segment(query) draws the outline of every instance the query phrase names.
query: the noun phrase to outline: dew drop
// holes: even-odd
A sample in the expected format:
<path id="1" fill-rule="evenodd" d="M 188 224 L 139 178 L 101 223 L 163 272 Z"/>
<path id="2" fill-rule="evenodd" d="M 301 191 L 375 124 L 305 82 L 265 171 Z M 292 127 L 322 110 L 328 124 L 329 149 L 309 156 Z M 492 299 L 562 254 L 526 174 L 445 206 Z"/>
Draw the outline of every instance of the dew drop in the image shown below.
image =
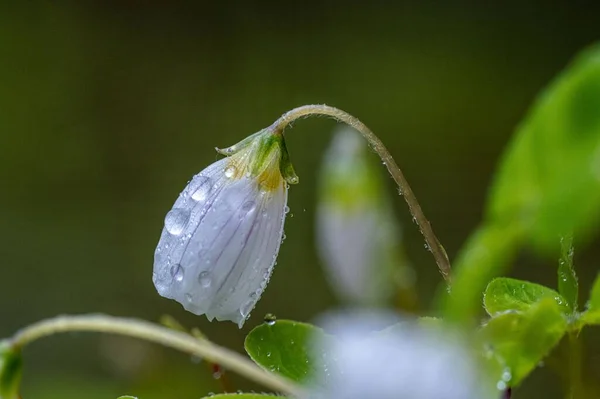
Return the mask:
<path id="1" fill-rule="evenodd" d="M 554 298 L 558 305 L 562 305 L 563 303 L 563 301 L 561 297 L 557 296 Z"/>
<path id="2" fill-rule="evenodd" d="M 202 271 L 198 276 L 198 281 L 203 288 L 209 288 L 212 284 L 212 277 L 210 276 L 210 272 L 206 271 Z"/>
<path id="3" fill-rule="evenodd" d="M 246 201 L 242 206 L 240 210 L 239 217 L 242 219 L 246 216 L 254 211 L 256 207 L 256 203 L 253 201 Z"/>
<path id="4" fill-rule="evenodd" d="M 284 208 L 284 213 L 287 214 L 291 211 L 290 210 L 289 206 L 286 205 Z"/>
<path id="5" fill-rule="evenodd" d="M 267 352 L 267 357 L 271 357 L 271 352 Z"/>
<path id="6" fill-rule="evenodd" d="M 240 309 L 240 313 L 241 315 L 244 319 L 248 317 L 254 305 L 254 301 L 252 300 L 248 300 L 242 305 Z"/>
<path id="7" fill-rule="evenodd" d="M 192 355 L 190 358 L 190 361 L 195 364 L 200 364 L 202 362 L 202 358 L 197 356 Z"/>
<path id="8" fill-rule="evenodd" d="M 180 282 L 183 280 L 184 275 L 184 271 L 183 267 L 179 264 L 175 264 L 171 267 L 170 271 L 171 275 L 174 279 L 175 281 Z"/>
<path id="9" fill-rule="evenodd" d="M 234 166 L 230 166 L 225 169 L 224 173 L 227 178 L 232 178 L 236 172 L 236 168 Z"/>
<path id="10" fill-rule="evenodd" d="M 186 226 L 189 219 L 189 212 L 183 209 L 179 208 L 175 208 L 168 212 L 165 218 L 165 228 L 170 234 L 177 235 L 181 234 Z"/>
<path id="11" fill-rule="evenodd" d="M 193 300 L 193 296 L 191 294 L 187 293 L 186 292 L 185 297 L 186 301 L 189 303 L 191 303 Z"/>
<path id="12" fill-rule="evenodd" d="M 195 192 L 191 195 L 192 199 L 198 201 L 202 201 L 206 199 L 210 193 L 212 189 L 211 179 L 205 176 L 202 176 L 198 178 L 200 182 L 198 187 Z"/>
<path id="13" fill-rule="evenodd" d="M 273 314 L 269 313 L 264 316 L 263 320 L 267 325 L 272 326 L 276 324 L 276 316 Z"/>

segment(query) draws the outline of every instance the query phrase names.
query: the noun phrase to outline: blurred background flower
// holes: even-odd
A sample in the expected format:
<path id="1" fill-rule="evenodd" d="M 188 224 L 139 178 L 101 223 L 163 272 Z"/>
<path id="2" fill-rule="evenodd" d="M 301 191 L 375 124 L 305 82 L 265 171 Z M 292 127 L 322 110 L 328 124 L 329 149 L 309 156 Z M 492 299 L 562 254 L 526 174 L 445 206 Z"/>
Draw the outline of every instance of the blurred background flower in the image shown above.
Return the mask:
<path id="1" fill-rule="evenodd" d="M 345 126 L 336 132 L 330 146 L 326 152 L 320 172 L 319 197 L 317 203 L 317 244 L 328 279 L 335 291 L 343 300 L 355 305 L 388 305 L 393 294 L 399 293 L 399 305 L 405 309 L 413 309 L 416 301 L 413 288 L 415 276 L 402 250 L 400 232 L 382 176 L 385 171 L 376 161 L 376 154 L 371 154 L 366 142 L 359 133 Z"/>
<path id="2" fill-rule="evenodd" d="M 335 337 L 328 336 L 316 343 L 319 354 L 326 353 L 330 364 L 326 378 L 315 381 L 317 396 L 324 399 L 358 399 L 374 397 L 384 399 L 404 398 L 419 399 L 498 399 L 499 393 L 490 382 L 490 377 L 478 362 L 476 357 L 459 338 L 441 334 L 441 330 L 431 326 L 418 325 L 415 321 L 384 313 L 326 314 L 319 324 Z"/>
<path id="3" fill-rule="evenodd" d="M 487 3 L 460 1 L 438 5 L 423 1 L 346 3 L 313 1 L 255 3 L 136 1 L 66 1 L 56 2 L 0 2 L 0 268 L 0 337 L 34 320 L 63 313 L 100 312 L 157 320 L 162 313 L 172 314 L 186 326 L 199 326 L 213 341 L 243 352 L 243 335 L 269 311 L 281 318 L 307 320 L 339 302 L 324 279 L 315 244 L 315 202 L 319 168 L 333 123 L 325 119 L 301 120 L 286 135 L 287 145 L 303 183 L 294 188 L 276 273 L 242 332 L 232 323 L 211 323 L 158 296 L 150 278 L 157 235 L 176 194 L 194 174 L 217 159 L 213 146 L 226 146 L 273 122 L 282 112 L 306 103 L 329 103 L 356 115 L 378 134 L 397 159 L 451 260 L 480 219 L 483 201 L 500 153 L 537 93 L 584 46 L 598 39 L 599 10 L 573 2 L 552 5 L 520 2 Z M 121 356 L 142 357 L 147 364 L 132 375 L 105 358 L 99 336 L 80 334 L 48 338 L 25 350 L 23 398 L 113 398 L 126 393 L 145 399 L 172 397 L 197 398 L 221 388 L 205 367 L 180 354 L 151 345 Z M 416 290 L 425 308 L 442 279 L 402 199 L 391 194 L 394 212 L 403 228 L 402 243 L 418 274 Z M 552 286 L 555 282 L 555 264 L 526 254 L 521 255 L 512 276 Z M 535 371 L 519 391 L 522 397 L 563 398 L 558 381 L 546 367 Z M 588 292 L 596 272 L 600 249 L 597 238 L 586 250 L 576 251 L 581 292 Z M 600 373 L 600 341 L 594 332 L 582 332 L 586 340 L 585 379 L 595 380 Z M 262 389 L 230 373 L 235 389 Z M 390 179 L 384 179 L 390 194 L 394 189 Z"/>

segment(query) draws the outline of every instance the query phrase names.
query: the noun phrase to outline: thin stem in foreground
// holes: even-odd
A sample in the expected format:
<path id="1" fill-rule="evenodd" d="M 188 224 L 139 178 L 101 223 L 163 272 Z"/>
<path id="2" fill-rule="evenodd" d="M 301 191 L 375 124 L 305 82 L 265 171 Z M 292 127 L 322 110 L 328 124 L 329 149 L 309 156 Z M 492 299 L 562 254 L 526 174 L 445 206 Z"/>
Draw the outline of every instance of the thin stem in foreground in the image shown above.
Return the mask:
<path id="1" fill-rule="evenodd" d="M 582 348 L 577 332 L 568 332 L 568 339 L 568 390 L 566 398 L 570 399 L 574 399 L 582 397 L 584 392 L 582 380 L 582 370 L 581 366 L 582 358 Z"/>
<path id="2" fill-rule="evenodd" d="M 306 105 L 291 110 L 282 115 L 271 127 L 276 131 L 283 132 L 287 125 L 297 119 L 312 115 L 322 115 L 329 116 L 352 127 L 361 133 L 381 159 L 392 177 L 399 187 L 399 193 L 403 195 L 411 213 L 425 239 L 428 248 L 431 252 L 443 277 L 449 286 L 451 282 L 451 267 L 447 254 L 434 233 L 405 177 L 390 153 L 381 141 L 368 127 L 355 117 L 337 108 L 325 105 Z"/>
<path id="3" fill-rule="evenodd" d="M 9 342 L 15 349 L 19 349 L 41 338 L 60 333 L 85 331 L 118 334 L 146 340 L 215 362 L 221 365 L 271 389 L 290 395 L 299 396 L 304 395 L 302 389 L 283 377 L 270 373 L 260 368 L 247 358 L 235 352 L 206 341 L 199 340 L 187 334 L 140 320 L 102 315 L 80 315 L 78 316 L 62 316 L 37 322 L 18 331 Z"/>

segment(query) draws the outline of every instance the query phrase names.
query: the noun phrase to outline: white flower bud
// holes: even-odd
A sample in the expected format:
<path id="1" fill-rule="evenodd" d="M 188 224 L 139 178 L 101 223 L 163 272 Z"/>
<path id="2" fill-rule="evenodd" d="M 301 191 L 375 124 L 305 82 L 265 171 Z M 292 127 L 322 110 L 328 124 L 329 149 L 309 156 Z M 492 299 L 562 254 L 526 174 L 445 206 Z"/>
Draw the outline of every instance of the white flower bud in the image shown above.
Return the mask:
<path id="1" fill-rule="evenodd" d="M 165 225 L 155 253 L 153 281 L 160 295 L 178 301 L 187 310 L 198 315 L 206 314 L 208 319 L 227 320 L 235 322 L 241 328 L 269 281 L 282 239 L 287 198 L 287 181 L 297 182 L 287 155 L 282 136 L 265 129 L 234 146 L 219 152 L 230 156 L 214 163 L 195 176 L 181 194 L 165 218 Z"/>
<path id="2" fill-rule="evenodd" d="M 401 249 L 399 228 L 396 223 L 385 189 L 383 180 L 377 164 L 371 159 L 366 143 L 357 132 L 349 128 L 344 128 L 337 132 L 327 152 L 321 172 L 317 219 L 317 244 L 326 274 L 330 283 L 338 295 L 346 301 L 356 305 L 383 305 L 397 289 L 411 288 L 414 281 L 414 274 Z"/>

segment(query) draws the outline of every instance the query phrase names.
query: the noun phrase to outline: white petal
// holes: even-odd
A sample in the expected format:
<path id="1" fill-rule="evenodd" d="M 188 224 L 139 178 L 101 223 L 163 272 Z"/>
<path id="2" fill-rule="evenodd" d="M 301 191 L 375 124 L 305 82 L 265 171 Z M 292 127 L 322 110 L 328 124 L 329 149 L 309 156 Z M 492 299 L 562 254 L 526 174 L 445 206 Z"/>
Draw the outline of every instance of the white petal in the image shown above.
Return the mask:
<path id="1" fill-rule="evenodd" d="M 256 180 L 248 177 L 234 178 L 227 168 L 228 159 L 222 159 L 207 168 L 194 178 L 182 193 L 165 219 L 165 226 L 157 248 L 154 267 L 154 282 L 160 295 L 179 301 L 188 311 L 199 315 L 206 314 L 209 319 L 230 320 L 242 325 L 262 292 L 270 275 L 281 241 L 284 219 L 284 209 L 287 198 L 287 190 L 283 184 L 274 192 L 260 192 Z"/>
<path id="2" fill-rule="evenodd" d="M 373 209 L 366 206 L 349 211 L 335 206 L 330 203 L 324 203 L 318 206 L 317 215 L 317 241 L 320 254 L 324 261 L 324 267 L 331 285 L 341 297 L 353 303 L 362 304 L 375 304 L 384 303 L 393 294 L 395 285 L 390 272 L 393 267 L 402 266 L 397 264 L 391 264 L 390 255 L 395 255 L 393 239 L 397 238 L 389 219 L 381 209 Z"/>

